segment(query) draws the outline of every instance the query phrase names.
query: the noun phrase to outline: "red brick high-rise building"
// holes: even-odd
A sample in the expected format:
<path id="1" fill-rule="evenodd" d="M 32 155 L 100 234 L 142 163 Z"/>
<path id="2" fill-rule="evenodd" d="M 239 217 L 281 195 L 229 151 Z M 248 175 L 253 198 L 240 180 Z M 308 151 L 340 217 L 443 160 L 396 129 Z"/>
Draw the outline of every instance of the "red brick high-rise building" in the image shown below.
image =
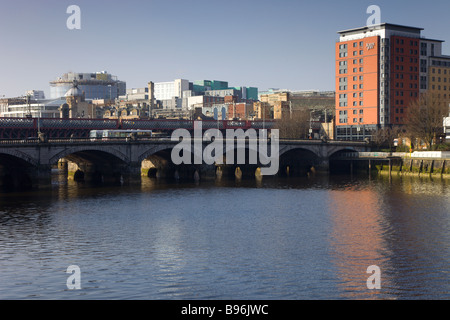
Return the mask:
<path id="1" fill-rule="evenodd" d="M 432 66 L 447 68 L 450 76 L 450 57 L 442 55 L 442 40 L 428 39 L 421 37 L 421 28 L 412 27 L 390 24 L 381 24 L 373 26 L 353 29 L 338 32 L 340 36 L 339 40 L 336 44 L 336 139 L 343 140 L 360 140 L 371 137 L 375 130 L 388 126 L 405 124 L 408 105 L 421 94 L 429 89 L 432 77 Z M 440 94 L 450 97 L 450 83 L 446 86 L 442 83 Z M 439 72 L 447 74 L 447 69 Z"/>

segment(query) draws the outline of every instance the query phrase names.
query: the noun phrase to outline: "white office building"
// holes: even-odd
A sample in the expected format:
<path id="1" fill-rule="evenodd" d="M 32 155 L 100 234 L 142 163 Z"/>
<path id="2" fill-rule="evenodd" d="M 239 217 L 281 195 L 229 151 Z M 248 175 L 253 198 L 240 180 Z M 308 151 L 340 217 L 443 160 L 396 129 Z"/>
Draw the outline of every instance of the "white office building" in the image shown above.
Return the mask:
<path id="1" fill-rule="evenodd" d="M 180 108 L 182 107 L 181 103 L 183 96 L 183 91 L 189 91 L 189 80 L 181 79 L 177 79 L 170 82 L 154 82 L 154 96 L 155 100 L 163 101 L 168 100 L 173 101 L 174 97 L 179 102 L 176 107 Z"/>
<path id="2" fill-rule="evenodd" d="M 26 90 L 25 96 L 29 96 L 31 100 L 45 100 L 45 96 L 44 91 L 40 90 L 28 90 L 27 92 Z"/>
<path id="3" fill-rule="evenodd" d="M 13 104 L 7 105 L 7 104 L 0 106 L 0 117 L 19 118 L 33 117 L 34 118 L 60 118 L 60 106 L 66 102 L 66 100 L 61 98 L 62 99 L 36 100 L 31 100 L 29 104 L 24 101 L 24 103 Z"/>

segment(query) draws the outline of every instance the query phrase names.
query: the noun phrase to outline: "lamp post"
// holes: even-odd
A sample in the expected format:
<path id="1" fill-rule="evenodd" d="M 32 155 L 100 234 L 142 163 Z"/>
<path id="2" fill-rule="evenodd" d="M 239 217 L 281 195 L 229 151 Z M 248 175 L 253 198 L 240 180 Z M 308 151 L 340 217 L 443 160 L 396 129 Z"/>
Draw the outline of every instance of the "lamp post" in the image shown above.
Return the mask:
<path id="1" fill-rule="evenodd" d="M 266 110 L 265 105 L 263 105 L 263 102 L 261 102 L 261 106 L 263 109 L 263 130 L 265 130 L 265 108 Z"/>
<path id="2" fill-rule="evenodd" d="M 311 110 L 310 111 L 310 126 L 309 130 L 310 138 L 311 140 L 313 136 L 312 135 L 313 130 L 312 129 L 312 113 L 315 112 L 315 109 Z"/>
<path id="3" fill-rule="evenodd" d="M 292 119 L 292 101 L 289 101 L 290 115 L 290 119 Z"/>
<path id="4" fill-rule="evenodd" d="M 27 118 L 32 118 L 32 116 L 30 104 L 30 96 L 31 95 L 27 94 L 26 99 L 27 110 L 28 110 Z"/>

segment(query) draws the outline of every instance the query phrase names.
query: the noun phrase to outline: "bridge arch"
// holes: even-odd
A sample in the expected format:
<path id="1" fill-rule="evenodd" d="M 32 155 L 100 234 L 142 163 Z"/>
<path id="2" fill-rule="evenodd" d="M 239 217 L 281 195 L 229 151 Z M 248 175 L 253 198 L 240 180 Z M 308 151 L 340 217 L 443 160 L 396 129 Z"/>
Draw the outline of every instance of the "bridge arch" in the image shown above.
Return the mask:
<path id="1" fill-rule="evenodd" d="M 155 145 L 157 146 L 153 146 L 148 149 L 147 149 L 138 156 L 137 159 L 138 162 L 141 162 L 145 160 L 151 156 L 155 154 L 161 153 L 161 155 L 165 153 L 164 159 L 165 157 L 168 161 L 167 157 L 167 153 L 172 150 L 173 146 L 175 146 L 176 145 L 171 146 L 165 145 Z M 168 157 L 170 157 L 170 153 L 169 152 Z"/>
<path id="2" fill-rule="evenodd" d="M 141 175 L 151 178 L 175 179 L 186 178 L 190 176 L 194 176 L 193 166 L 183 164 L 176 166 L 171 159 L 172 150 L 175 145 L 160 144 L 160 145 L 153 146 L 141 153 L 137 158 L 138 163 L 141 163 Z"/>
<path id="3" fill-rule="evenodd" d="M 282 156 L 286 153 L 290 152 L 293 150 L 303 150 L 308 151 L 315 155 L 315 156 L 320 157 L 322 152 L 320 146 L 314 145 L 310 145 L 306 144 L 301 146 L 292 144 L 284 145 L 280 143 L 279 155 Z"/>
<path id="4" fill-rule="evenodd" d="M 120 151 L 112 147 L 108 146 L 91 146 L 87 145 L 83 146 L 81 144 L 80 146 L 76 146 L 65 149 L 50 157 L 49 161 L 49 165 L 53 165 L 57 163 L 60 159 L 65 158 L 71 155 L 75 154 L 79 154 L 83 153 L 84 154 L 93 153 L 91 154 L 99 153 L 113 158 L 114 159 L 119 159 L 126 164 L 130 162 L 130 158 Z"/>
<path id="5" fill-rule="evenodd" d="M 101 182 L 116 183 L 122 182 L 129 173 L 130 169 L 130 160 L 124 153 L 110 146 L 83 146 L 72 146 L 56 153 L 49 160 L 49 165 L 55 165 L 60 159 L 64 159 L 68 161 L 68 171 L 69 177 L 77 181 L 87 181 L 97 183 Z"/>
<path id="6" fill-rule="evenodd" d="M 14 149 L 2 149 L 0 153 L 0 188 L 4 191 L 31 189 L 33 187 L 36 176 L 37 169 L 39 165 L 38 161 L 25 153 Z"/>
<path id="7" fill-rule="evenodd" d="M 15 149 L 2 149 L 0 152 L 0 158 L 6 156 L 18 159 L 22 164 L 26 164 L 32 166 L 38 166 L 39 164 L 38 160 L 32 157 L 26 153 Z"/>
<path id="8" fill-rule="evenodd" d="M 329 166 L 331 174 L 340 174 L 345 173 L 345 174 L 349 173 L 353 171 L 353 163 L 347 160 L 343 160 L 340 156 L 347 153 L 351 153 L 358 152 L 355 147 L 341 146 L 329 150 Z"/>
<path id="9" fill-rule="evenodd" d="M 341 154 L 343 153 L 354 152 L 358 152 L 357 148 L 346 146 L 337 146 L 335 147 L 329 148 L 327 154 L 328 152 L 328 158 L 330 159 L 335 158 Z"/>
<path id="10" fill-rule="evenodd" d="M 299 146 L 291 145 L 280 147 L 279 170 L 278 175 L 283 176 L 306 176 L 310 174 L 315 172 L 316 168 L 321 162 L 321 149 L 316 146 L 305 145 Z"/>
<path id="11" fill-rule="evenodd" d="M 233 144 L 225 144 L 221 155 L 217 155 L 220 157 L 220 161 L 216 161 L 214 165 L 215 166 L 214 170 L 216 175 L 220 177 L 223 176 L 240 178 L 254 178 L 255 176 L 259 176 L 261 167 L 263 166 L 260 161 L 259 151 L 257 142 L 253 143 L 246 140 L 246 144 L 240 144 L 236 142 Z"/>

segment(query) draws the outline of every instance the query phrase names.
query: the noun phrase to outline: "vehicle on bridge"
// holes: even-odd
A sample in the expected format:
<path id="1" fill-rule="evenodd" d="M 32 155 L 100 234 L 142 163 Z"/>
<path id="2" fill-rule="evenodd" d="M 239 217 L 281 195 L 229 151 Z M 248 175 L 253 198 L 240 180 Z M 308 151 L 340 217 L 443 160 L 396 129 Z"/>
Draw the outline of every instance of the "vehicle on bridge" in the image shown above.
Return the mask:
<path id="1" fill-rule="evenodd" d="M 102 140 L 123 139 L 125 138 L 134 139 L 153 138 L 153 130 L 90 130 L 90 137 L 91 141 Z"/>

